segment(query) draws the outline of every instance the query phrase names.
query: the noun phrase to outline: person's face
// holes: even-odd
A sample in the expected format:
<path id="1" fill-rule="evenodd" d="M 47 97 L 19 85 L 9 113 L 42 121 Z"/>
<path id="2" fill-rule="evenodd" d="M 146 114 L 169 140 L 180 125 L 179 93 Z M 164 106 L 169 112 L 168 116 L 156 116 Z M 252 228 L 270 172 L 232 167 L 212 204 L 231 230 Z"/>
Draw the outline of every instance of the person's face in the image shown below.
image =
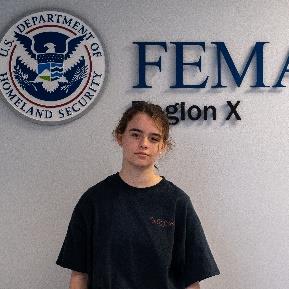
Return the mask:
<path id="1" fill-rule="evenodd" d="M 125 132 L 117 137 L 117 141 L 123 150 L 123 161 L 125 165 L 127 165 L 146 168 L 153 167 L 155 162 L 158 158 L 165 148 L 163 141 L 162 133 L 155 123 L 151 117 L 144 113 L 137 113 L 127 125 Z"/>

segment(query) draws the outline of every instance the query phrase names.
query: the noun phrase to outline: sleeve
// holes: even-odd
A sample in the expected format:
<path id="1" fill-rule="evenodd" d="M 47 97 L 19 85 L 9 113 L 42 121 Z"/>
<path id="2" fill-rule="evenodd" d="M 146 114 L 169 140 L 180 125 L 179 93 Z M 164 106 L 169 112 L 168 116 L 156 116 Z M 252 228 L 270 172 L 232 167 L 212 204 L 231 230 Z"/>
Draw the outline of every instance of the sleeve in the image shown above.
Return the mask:
<path id="1" fill-rule="evenodd" d="M 83 273 L 88 273 L 89 271 L 90 258 L 91 254 L 90 233 L 90 225 L 91 221 L 90 216 L 90 211 L 89 203 L 85 199 L 83 195 L 79 200 L 74 209 L 71 218 L 65 238 L 63 244 L 56 262 L 59 266 Z"/>
<path id="2" fill-rule="evenodd" d="M 215 275 L 219 275 L 220 273 L 211 251 L 204 232 L 200 221 L 195 211 L 191 202 L 190 198 L 188 197 L 186 208 L 185 242 L 183 243 L 185 246 L 184 251 L 185 255 L 184 262 L 184 280 L 185 288 L 194 283 Z"/>

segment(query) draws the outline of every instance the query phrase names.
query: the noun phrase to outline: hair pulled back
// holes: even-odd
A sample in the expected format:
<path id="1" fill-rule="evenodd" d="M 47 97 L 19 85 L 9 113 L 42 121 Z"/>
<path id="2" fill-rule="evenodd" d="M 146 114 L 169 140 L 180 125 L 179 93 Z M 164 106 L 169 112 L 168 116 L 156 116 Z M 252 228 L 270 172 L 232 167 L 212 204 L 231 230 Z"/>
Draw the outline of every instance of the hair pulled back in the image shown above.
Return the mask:
<path id="1" fill-rule="evenodd" d="M 128 122 L 138 113 L 145 113 L 154 120 L 155 124 L 160 130 L 162 135 L 162 139 L 164 143 L 167 147 L 167 152 L 172 148 L 173 144 L 169 135 L 169 121 L 166 114 L 159 105 L 154 104 L 150 102 L 143 101 L 139 101 L 132 104 L 132 106 L 127 109 L 123 114 L 112 134 L 116 138 L 119 134 L 123 134 L 125 132 Z"/>

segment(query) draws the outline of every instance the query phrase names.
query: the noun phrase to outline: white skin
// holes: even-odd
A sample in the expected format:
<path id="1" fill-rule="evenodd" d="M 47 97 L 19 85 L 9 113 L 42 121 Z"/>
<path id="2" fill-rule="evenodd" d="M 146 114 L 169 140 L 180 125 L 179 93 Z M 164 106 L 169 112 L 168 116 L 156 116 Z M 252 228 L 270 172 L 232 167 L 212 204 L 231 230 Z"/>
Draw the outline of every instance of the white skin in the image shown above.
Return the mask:
<path id="1" fill-rule="evenodd" d="M 144 187 L 151 186 L 157 183 L 161 180 L 161 177 L 155 173 L 154 164 L 161 154 L 165 152 L 166 146 L 163 141 L 162 133 L 151 117 L 144 113 L 137 113 L 128 123 L 125 132 L 117 135 L 117 142 L 122 148 L 123 157 L 122 162 L 122 167 L 119 173 L 122 179 L 130 185 L 137 187 Z"/>
<path id="2" fill-rule="evenodd" d="M 135 115 L 128 123 L 125 132 L 116 136 L 116 140 L 122 149 L 123 156 L 122 163 L 122 167 L 119 173 L 120 177 L 131 186 L 140 187 L 138 188 L 151 186 L 158 183 L 162 178 L 155 172 L 154 165 L 161 154 L 165 152 L 167 147 L 163 140 L 162 132 L 151 117 L 144 113 L 140 112 Z M 87 274 L 74 271 L 72 271 L 70 286 L 69 289 L 87 289 Z M 185 288 L 188 289 L 201 289 L 198 281 Z"/>

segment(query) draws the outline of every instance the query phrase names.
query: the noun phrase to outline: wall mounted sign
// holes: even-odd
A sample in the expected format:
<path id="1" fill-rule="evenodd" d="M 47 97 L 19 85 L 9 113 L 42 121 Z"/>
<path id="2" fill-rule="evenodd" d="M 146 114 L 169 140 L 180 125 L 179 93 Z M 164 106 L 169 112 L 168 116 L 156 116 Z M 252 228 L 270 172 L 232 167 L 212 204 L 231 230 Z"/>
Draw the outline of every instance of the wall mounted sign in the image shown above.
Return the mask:
<path id="1" fill-rule="evenodd" d="M 0 44 L 0 89 L 5 99 L 13 109 L 22 115 L 39 123 L 56 124 L 72 120 L 86 113 L 95 101 L 103 84 L 105 75 L 105 54 L 99 39 L 90 27 L 79 19 L 69 14 L 56 11 L 43 11 L 26 16 L 13 25 L 4 36 Z"/>
<path id="2" fill-rule="evenodd" d="M 206 55 L 206 47 L 209 45 L 204 42 L 185 41 L 175 42 L 153 41 L 132 42 L 137 48 L 138 68 L 136 69 L 137 73 L 137 83 L 132 87 L 135 89 L 151 89 L 153 86 L 147 78 L 147 74 L 152 70 L 161 73 L 163 65 L 166 61 L 166 55 L 172 51 L 174 66 L 170 75 L 174 76 L 172 82 L 167 88 L 173 90 L 177 93 L 178 89 L 182 92 L 204 89 L 208 88 L 213 89 L 225 89 L 228 85 L 224 79 L 227 75 L 231 76 L 231 81 L 230 86 L 234 88 L 242 86 L 245 78 L 248 74 L 249 69 L 252 69 L 254 77 L 250 77 L 245 85 L 249 82 L 251 88 L 257 90 L 270 88 L 270 91 L 286 87 L 285 82 L 289 72 L 289 56 L 287 55 L 286 61 L 280 67 L 277 77 L 277 81 L 270 83 L 266 80 L 264 66 L 265 59 L 264 54 L 265 47 L 269 46 L 269 42 L 255 42 L 244 60 L 242 69 L 238 68 L 229 50 L 224 42 L 209 42 L 210 54 L 213 58 L 212 67 L 209 71 L 214 75 L 209 75 L 201 69 L 204 67 L 202 60 Z M 217 109 L 214 105 L 208 104 L 199 106 L 195 104 L 192 105 L 187 102 L 176 102 L 166 107 L 165 110 L 172 125 L 176 124 L 187 119 L 194 121 L 214 121 L 221 117 L 224 122 L 229 121 L 237 121 L 241 120 L 240 106 L 241 100 L 228 100 Z M 156 81 L 153 85 L 159 85 Z"/>
<path id="3" fill-rule="evenodd" d="M 215 48 L 215 57 L 214 66 L 216 66 L 217 77 L 217 82 L 209 87 L 211 88 L 216 89 L 227 87 L 222 80 L 223 64 L 227 65 L 228 70 L 231 74 L 236 86 L 240 87 L 247 72 L 249 67 L 255 58 L 256 60 L 254 68 L 256 75 L 255 84 L 249 86 L 256 88 L 271 87 L 268 85 L 264 84 L 264 60 L 264 45 L 270 42 L 256 42 L 250 53 L 249 57 L 246 61 L 242 72 L 239 72 L 224 42 L 210 42 Z M 204 74 L 202 81 L 197 83 L 191 80 L 191 83 L 185 83 L 184 79 L 185 67 L 193 67 L 197 69 L 197 73 L 202 72 L 202 56 L 198 54 L 195 60 L 187 61 L 184 60 L 185 48 L 190 48 L 190 52 L 193 54 L 195 48 L 201 49 L 203 55 L 205 52 L 206 42 L 169 42 L 175 47 L 175 82 L 169 87 L 173 89 L 202 89 L 207 87 L 209 76 Z M 132 42 L 138 46 L 138 58 L 139 62 L 138 73 L 138 84 L 132 87 L 137 88 L 152 88 L 152 86 L 146 83 L 146 71 L 149 66 L 157 67 L 160 72 L 161 70 L 162 60 L 160 55 L 157 61 L 147 61 L 147 47 L 157 48 L 161 48 L 167 53 L 167 42 Z M 282 69 L 277 82 L 272 87 L 276 88 L 281 87 L 285 87 L 282 83 L 285 73 L 288 72 L 289 58 L 288 56 L 286 63 Z M 191 70 L 189 74 L 193 74 Z"/>

